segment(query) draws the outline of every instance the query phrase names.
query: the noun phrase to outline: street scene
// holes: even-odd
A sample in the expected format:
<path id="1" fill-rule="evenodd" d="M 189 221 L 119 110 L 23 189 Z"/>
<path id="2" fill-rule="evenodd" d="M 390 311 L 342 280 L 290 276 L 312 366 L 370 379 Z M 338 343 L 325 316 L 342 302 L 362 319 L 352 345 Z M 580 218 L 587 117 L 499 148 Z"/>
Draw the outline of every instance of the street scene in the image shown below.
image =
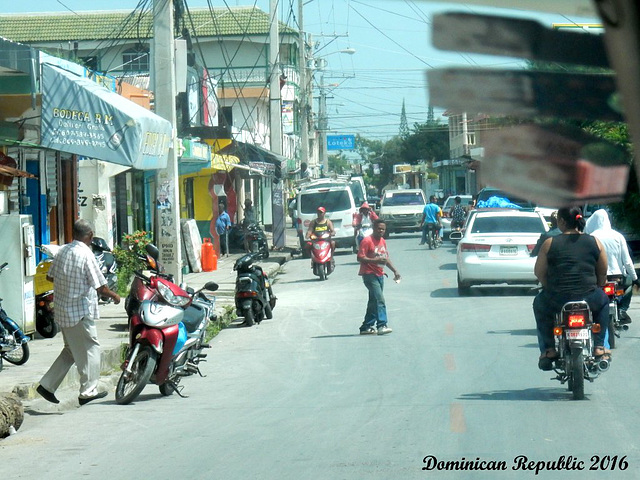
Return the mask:
<path id="1" fill-rule="evenodd" d="M 448 0 L 444 2 L 397 0 L 261 0 L 233 3 L 204 0 L 36 0 L 6 4 L 0 14 L 0 457 L 11 479 L 105 478 L 282 479 L 639 479 L 640 459 L 637 367 L 640 361 L 640 165 L 635 152 L 640 136 L 640 14 L 633 0 L 605 1 Z"/>
<path id="2" fill-rule="evenodd" d="M 419 244 L 419 235 L 401 234 L 388 239 L 390 254 L 402 276 L 402 283 L 384 283 L 392 334 L 383 336 L 358 335 L 366 304 L 366 290 L 358 276 L 355 255 L 338 249 L 335 272 L 324 283 L 313 276 L 308 259 L 294 258 L 284 263 L 273 284 L 279 300 L 273 318 L 253 328 L 227 328 L 212 340 L 207 361 L 200 367 L 205 377 L 189 376 L 183 383 L 188 398 L 162 397 L 154 385 L 148 385 L 136 401 L 124 407 L 116 404 L 113 393 L 86 409 L 75 404 L 58 407 L 38 398 L 26 403 L 27 417 L 19 435 L 10 436 L 0 444 L 4 461 L 17 463 L 27 455 L 33 460 L 13 478 L 46 478 L 91 476 L 129 479 L 134 473 L 163 479 L 180 474 L 193 478 L 359 478 L 578 478 L 600 475 L 610 478 L 637 478 L 639 458 L 635 440 L 640 418 L 630 402 L 637 394 L 634 366 L 639 359 L 635 325 L 620 339 L 610 371 L 593 383 L 585 384 L 586 402 L 574 403 L 566 386 L 551 378 L 556 374 L 537 370 L 538 351 L 532 307 L 533 295 L 529 287 L 475 286 L 468 297 L 458 297 L 456 285 L 455 248 L 448 242 L 433 252 Z M 436 467 L 425 471 L 433 456 L 439 463 L 475 461 L 485 469 L 448 470 Z M 125 451 L 142 447 L 145 462 Z M 629 313 L 635 320 L 640 312 L 635 299 Z M 526 465 L 513 470 L 519 456 L 527 457 Z M 73 389 L 59 395 L 75 400 Z M 505 461 L 506 471 L 490 468 Z"/>

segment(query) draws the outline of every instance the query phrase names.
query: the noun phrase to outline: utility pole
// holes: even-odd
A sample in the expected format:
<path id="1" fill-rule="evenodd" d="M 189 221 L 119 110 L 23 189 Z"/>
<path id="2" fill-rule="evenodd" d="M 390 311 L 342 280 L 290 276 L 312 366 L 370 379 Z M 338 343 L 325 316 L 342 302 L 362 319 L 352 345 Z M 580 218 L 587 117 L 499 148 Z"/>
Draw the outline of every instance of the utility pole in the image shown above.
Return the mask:
<path id="1" fill-rule="evenodd" d="M 174 32 L 174 15 L 173 0 L 154 0 L 153 7 L 153 72 L 155 103 L 155 112 L 170 122 L 173 127 L 172 142 L 169 149 L 169 155 L 166 169 L 157 171 L 157 224 L 156 241 L 160 251 L 160 260 L 170 274 L 174 275 L 175 282 L 179 284 L 182 280 L 182 251 L 180 229 L 180 205 L 177 156 L 175 147 L 176 135 L 176 102 Z M 162 205 L 159 201 L 165 197 L 169 202 Z"/>
<path id="2" fill-rule="evenodd" d="M 300 91 L 299 95 L 300 101 L 300 134 L 301 140 L 300 159 L 300 163 L 305 162 L 309 167 L 309 141 L 308 118 L 308 103 L 307 66 L 307 61 L 305 39 L 305 35 L 303 29 L 303 12 L 304 0 L 298 0 L 299 41 L 298 46 L 300 54 L 300 67 L 299 71 Z"/>
<path id="3" fill-rule="evenodd" d="M 270 47 L 269 52 L 270 80 L 270 137 L 271 151 L 277 155 L 282 155 L 282 114 L 280 84 L 279 37 L 279 30 L 277 10 L 278 0 L 270 0 Z M 272 206 L 273 240 L 274 247 L 281 248 L 285 246 L 285 225 L 283 184 L 282 179 L 275 179 L 272 185 Z"/>
<path id="4" fill-rule="evenodd" d="M 318 149 L 320 162 L 323 170 L 323 176 L 328 173 L 328 163 L 327 140 L 328 121 L 326 107 L 326 101 L 327 95 L 326 90 L 326 86 L 324 82 L 324 71 L 326 63 L 326 59 L 320 58 L 315 61 L 319 63 L 322 74 L 321 72 L 320 84 L 319 88 L 320 92 L 319 103 L 318 128 L 319 132 L 319 142 Z"/>

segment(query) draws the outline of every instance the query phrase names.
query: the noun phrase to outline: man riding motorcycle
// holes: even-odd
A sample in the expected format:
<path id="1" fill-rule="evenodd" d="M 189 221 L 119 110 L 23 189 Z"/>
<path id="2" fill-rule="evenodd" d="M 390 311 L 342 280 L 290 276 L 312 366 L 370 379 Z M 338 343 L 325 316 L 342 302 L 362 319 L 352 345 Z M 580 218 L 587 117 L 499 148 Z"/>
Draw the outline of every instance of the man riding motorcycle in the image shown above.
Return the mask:
<path id="1" fill-rule="evenodd" d="M 625 287 L 629 287 L 632 283 L 636 285 L 640 284 L 633 262 L 631 258 L 626 240 L 623 235 L 612 228 L 607 211 L 603 209 L 599 209 L 592 215 L 586 223 L 585 232 L 599 239 L 606 251 L 608 263 L 607 277 L 621 277 L 621 284 Z M 625 288 L 628 290 L 622 298 L 619 305 L 620 315 L 620 324 L 626 324 L 631 323 L 631 319 L 627 313 L 631 300 L 633 288 Z"/>
<path id="2" fill-rule="evenodd" d="M 373 211 L 367 202 L 363 202 L 359 209 L 358 213 L 354 214 L 353 218 L 354 234 L 356 241 L 356 249 L 358 245 L 357 239 L 359 232 L 363 229 L 368 229 L 372 230 L 373 222 L 378 219 L 378 215 Z"/>

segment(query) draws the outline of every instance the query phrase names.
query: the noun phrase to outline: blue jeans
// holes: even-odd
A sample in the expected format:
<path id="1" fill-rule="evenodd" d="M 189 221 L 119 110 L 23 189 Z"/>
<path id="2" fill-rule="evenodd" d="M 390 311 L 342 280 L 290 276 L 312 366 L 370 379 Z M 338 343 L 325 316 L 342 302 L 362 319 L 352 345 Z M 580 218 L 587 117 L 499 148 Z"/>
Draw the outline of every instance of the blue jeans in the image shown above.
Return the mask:
<path id="1" fill-rule="evenodd" d="M 533 304 L 534 315 L 536 320 L 537 328 L 538 342 L 541 353 L 545 353 L 546 349 L 555 347 L 553 335 L 553 331 L 555 315 L 561 311 L 562 307 L 565 303 L 570 301 L 585 300 L 588 304 L 592 313 L 593 321 L 601 325 L 601 329 L 600 333 L 594 334 L 594 342 L 595 346 L 603 346 L 609 320 L 608 302 L 608 297 L 601 288 L 597 288 L 590 293 L 581 295 L 571 295 L 551 293 L 544 290 L 539 293 L 535 298 Z"/>
<path id="2" fill-rule="evenodd" d="M 367 308 L 363 323 L 359 330 L 363 331 L 375 326 L 379 329 L 387 324 L 387 316 L 385 300 L 383 295 L 384 281 L 384 276 L 379 277 L 373 274 L 366 274 L 361 276 L 369 294 Z"/>

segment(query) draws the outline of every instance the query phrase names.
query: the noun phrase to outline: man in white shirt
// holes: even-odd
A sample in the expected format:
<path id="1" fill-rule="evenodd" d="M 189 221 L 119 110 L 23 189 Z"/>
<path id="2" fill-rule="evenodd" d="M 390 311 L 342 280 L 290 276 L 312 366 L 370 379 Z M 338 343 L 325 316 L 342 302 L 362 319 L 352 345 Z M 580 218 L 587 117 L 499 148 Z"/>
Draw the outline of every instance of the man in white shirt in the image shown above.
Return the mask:
<path id="1" fill-rule="evenodd" d="M 40 382 L 37 392 L 51 403 L 60 403 L 54 394 L 71 367 L 75 362 L 80 376 L 80 384 L 79 404 L 83 405 L 93 400 L 105 397 L 108 392 L 99 392 L 97 388 L 100 371 L 100 345 L 98 341 L 95 320 L 99 318 L 98 303 L 98 294 L 103 297 L 110 297 L 117 305 L 120 301 L 119 295 L 109 289 L 95 257 L 90 247 L 93 234 L 92 226 L 85 220 L 77 220 L 73 226 L 73 241 L 61 248 L 55 257 L 47 276 L 48 280 L 54 282 L 55 309 L 55 319 L 59 326 L 64 340 L 64 348 Z"/>

